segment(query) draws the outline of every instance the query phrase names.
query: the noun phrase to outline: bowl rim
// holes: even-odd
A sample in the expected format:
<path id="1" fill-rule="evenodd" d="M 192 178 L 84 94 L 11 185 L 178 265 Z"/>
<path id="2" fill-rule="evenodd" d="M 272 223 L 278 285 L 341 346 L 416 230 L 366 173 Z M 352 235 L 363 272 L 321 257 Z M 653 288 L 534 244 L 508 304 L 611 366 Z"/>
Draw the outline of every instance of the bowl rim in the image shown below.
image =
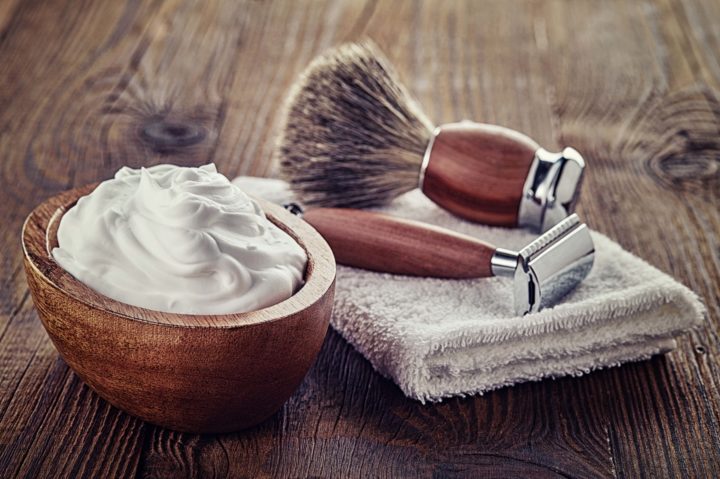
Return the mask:
<path id="1" fill-rule="evenodd" d="M 22 229 L 22 247 L 26 266 L 31 267 L 34 275 L 61 294 L 90 308 L 125 319 L 164 327 L 228 329 L 242 328 L 281 320 L 289 316 L 293 316 L 311 307 L 324 298 L 329 289 L 334 288 L 336 272 L 335 260 L 329 245 L 315 229 L 300 218 L 279 206 L 255 197 L 270 221 L 287 233 L 305 250 L 308 257 L 303 286 L 290 297 L 269 307 L 247 312 L 224 314 L 195 314 L 164 312 L 132 305 L 113 299 L 94 290 L 74 277 L 56 262 L 51 253 L 52 247 L 57 245 L 57 228 L 62 217 L 79 199 L 93 191 L 100 183 L 94 183 L 57 194 L 40 203 L 25 219 Z"/>

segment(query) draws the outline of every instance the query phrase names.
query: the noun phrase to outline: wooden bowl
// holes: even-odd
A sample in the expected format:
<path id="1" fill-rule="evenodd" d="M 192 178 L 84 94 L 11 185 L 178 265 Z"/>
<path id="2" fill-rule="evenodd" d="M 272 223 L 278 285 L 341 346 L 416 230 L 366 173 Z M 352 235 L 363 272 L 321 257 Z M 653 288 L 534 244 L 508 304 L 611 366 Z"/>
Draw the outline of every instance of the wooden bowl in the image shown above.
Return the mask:
<path id="1" fill-rule="evenodd" d="M 177 430 L 198 433 L 217 433 L 235 431 L 255 425 L 275 413 L 298 387 L 317 355 L 326 334 L 334 297 L 335 261 L 329 246 L 313 228 L 281 207 L 259 201 L 269 219 L 293 237 L 307 251 L 308 259 L 304 286 L 290 298 L 276 305 L 253 312 L 224 315 L 193 315 L 158 312 L 122 303 L 101 295 L 77 280 L 54 261 L 50 252 L 57 244 L 57 231 L 61 217 L 80 197 L 92 191 L 96 184 L 63 193 L 42 203 L 26 219 L 22 234 L 25 270 L 32 297 L 43 325 L 63 359 L 89 386 L 110 403 L 149 422 Z"/>

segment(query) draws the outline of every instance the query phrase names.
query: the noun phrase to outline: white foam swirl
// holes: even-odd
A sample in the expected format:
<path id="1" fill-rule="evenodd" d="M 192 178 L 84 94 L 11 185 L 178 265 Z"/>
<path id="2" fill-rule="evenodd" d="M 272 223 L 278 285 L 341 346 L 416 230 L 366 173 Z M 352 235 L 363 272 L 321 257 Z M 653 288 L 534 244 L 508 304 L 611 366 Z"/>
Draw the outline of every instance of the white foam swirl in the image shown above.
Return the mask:
<path id="1" fill-rule="evenodd" d="M 59 247 L 53 250 L 54 259 L 72 275 L 93 289 L 115 300 L 158 311 L 193 314 L 221 314 L 251 311 L 275 304 L 291 296 L 302 282 L 307 258 L 304 250 L 291 237 L 268 220 L 257 203 L 209 164 L 196 168 L 161 165 L 141 169 L 121 168 L 113 178 L 102 183 L 90 194 L 80 199 L 61 219 L 58 234 Z"/>

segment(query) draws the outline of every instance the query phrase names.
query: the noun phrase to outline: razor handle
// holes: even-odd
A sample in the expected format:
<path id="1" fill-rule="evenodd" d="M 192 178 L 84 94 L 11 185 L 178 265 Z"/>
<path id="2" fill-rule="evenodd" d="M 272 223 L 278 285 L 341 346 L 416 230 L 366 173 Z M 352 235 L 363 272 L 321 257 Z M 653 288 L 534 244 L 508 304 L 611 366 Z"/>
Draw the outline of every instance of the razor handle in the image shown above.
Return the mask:
<path id="1" fill-rule="evenodd" d="M 302 218 L 313 226 L 328 242 L 339 264 L 380 272 L 405 275 L 456 279 L 467 278 L 488 277 L 493 275 L 491 260 L 497 248 L 475 238 L 421 222 L 399 218 L 384 214 L 345 208 L 318 208 L 305 211 Z"/>
<path id="2" fill-rule="evenodd" d="M 513 278 L 513 296 L 515 313 L 519 316 L 554 305 L 584 280 L 593 266 L 595 253 L 594 244 L 588 228 L 574 213 L 519 251 L 514 251 L 498 248 L 469 236 L 420 222 L 362 210 L 326 208 L 308 210 L 303 216 L 328 242 L 338 263 L 372 271 L 415 276 L 457 279 L 499 276 Z"/>
<path id="3" fill-rule="evenodd" d="M 463 121 L 439 126 L 435 131 L 427 147 L 421 168 L 419 184 L 422 192 L 440 206 L 460 217 L 474 222 L 507 227 L 528 227 L 537 232 L 544 232 L 572 213 L 579 192 L 584 164 L 582 157 L 573 148 L 567 148 L 561 153 L 551 153 L 543 149 L 533 140 L 520 132 L 500 126 Z"/>

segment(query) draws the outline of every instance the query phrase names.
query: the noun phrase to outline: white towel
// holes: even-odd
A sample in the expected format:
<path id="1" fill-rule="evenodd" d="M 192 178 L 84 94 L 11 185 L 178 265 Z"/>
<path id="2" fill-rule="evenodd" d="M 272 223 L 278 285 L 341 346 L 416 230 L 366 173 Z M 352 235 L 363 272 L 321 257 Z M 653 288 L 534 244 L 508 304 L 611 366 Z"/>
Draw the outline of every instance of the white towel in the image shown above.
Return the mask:
<path id="1" fill-rule="evenodd" d="M 521 317 L 513 315 L 512 279 L 500 278 L 465 280 L 449 280 L 391 275 L 338 266 L 336 298 L 331 324 L 338 332 L 369 360 L 377 371 L 395 381 L 407 396 L 422 401 L 437 401 L 447 397 L 479 393 L 525 381 L 567 375 L 577 375 L 666 352 L 675 347 L 674 336 L 702 323 L 705 308 L 692 291 L 629 252 L 602 234 L 593 231 L 596 253 L 593 270 L 583 283 L 554 308 Z M 445 212 L 416 190 L 403 196 L 381 211 L 449 228 L 510 249 L 519 249 L 536 237 L 527 231 L 483 226 L 465 222 Z M 287 184 L 279 180 L 241 177 L 233 181 L 248 193 L 279 203 L 292 199 Z"/>

